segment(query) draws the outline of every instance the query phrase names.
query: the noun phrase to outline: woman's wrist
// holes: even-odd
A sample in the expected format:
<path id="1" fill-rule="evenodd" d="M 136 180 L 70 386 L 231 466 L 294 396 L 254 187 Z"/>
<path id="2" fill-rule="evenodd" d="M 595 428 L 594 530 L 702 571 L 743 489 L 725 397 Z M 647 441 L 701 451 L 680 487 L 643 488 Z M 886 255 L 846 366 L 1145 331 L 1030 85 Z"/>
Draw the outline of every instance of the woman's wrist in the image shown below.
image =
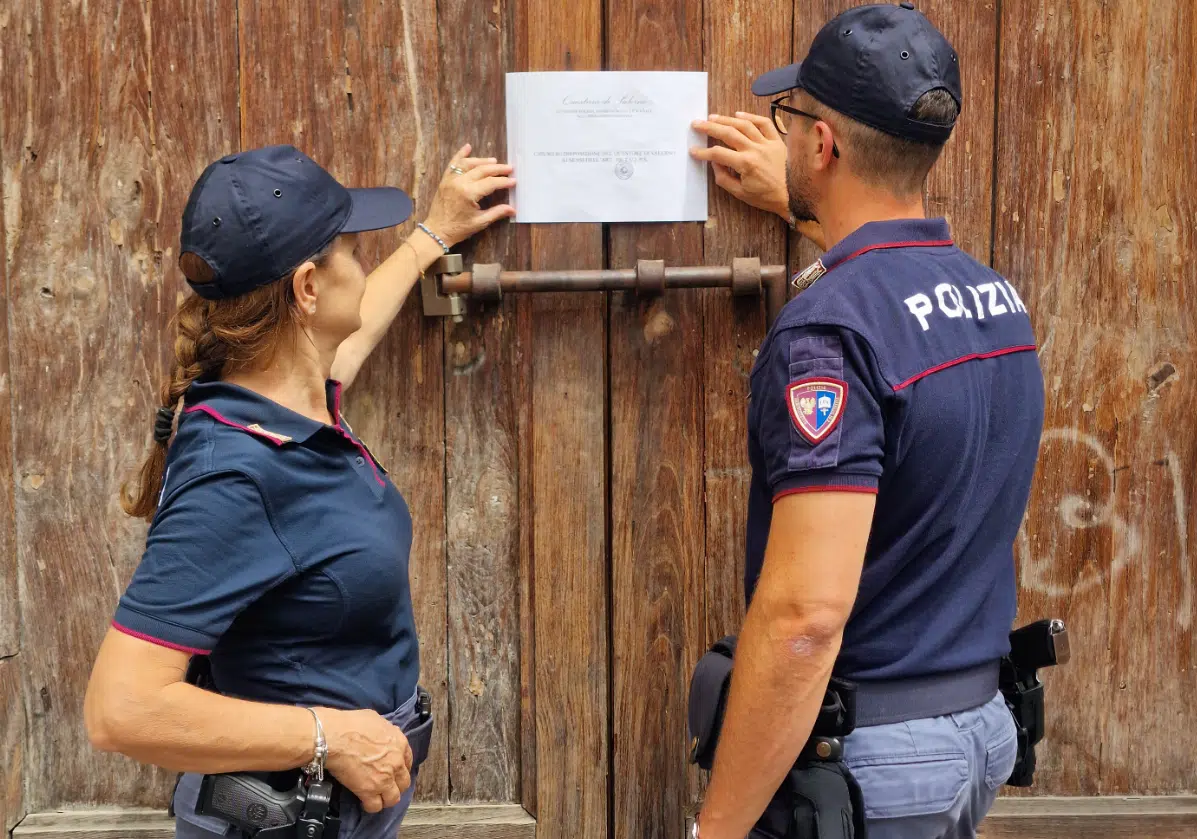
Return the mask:
<path id="1" fill-rule="evenodd" d="M 406 239 L 406 244 L 410 246 L 416 257 L 420 271 L 423 272 L 445 254 L 439 243 L 421 230 L 417 229 Z M 435 233 L 435 229 L 430 227 Z"/>
<path id="2" fill-rule="evenodd" d="M 452 226 L 433 216 L 429 216 L 421 222 L 428 232 L 417 229 L 416 233 L 433 241 L 438 245 L 442 242 L 448 247 L 452 248 L 459 244 L 460 240 L 453 235 Z"/>
<path id="3" fill-rule="evenodd" d="M 313 708 L 307 708 L 313 719 L 314 724 L 312 758 L 304 768 L 305 773 L 310 777 L 318 781 L 324 780 L 326 762 L 329 754 L 329 750 L 320 714 Z"/>

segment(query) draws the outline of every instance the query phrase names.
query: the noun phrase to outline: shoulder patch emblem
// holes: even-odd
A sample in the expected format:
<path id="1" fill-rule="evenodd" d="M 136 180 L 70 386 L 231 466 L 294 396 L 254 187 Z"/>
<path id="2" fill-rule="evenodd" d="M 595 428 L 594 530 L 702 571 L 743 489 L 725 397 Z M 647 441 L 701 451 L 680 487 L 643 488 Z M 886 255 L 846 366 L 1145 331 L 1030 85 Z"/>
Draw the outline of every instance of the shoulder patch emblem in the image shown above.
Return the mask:
<path id="1" fill-rule="evenodd" d="M 819 377 L 801 380 L 790 384 L 787 389 L 787 402 L 794 425 L 811 444 L 818 444 L 832 432 L 841 419 L 847 394 L 847 383 L 837 379 Z"/>
<path id="2" fill-rule="evenodd" d="M 809 287 L 817 280 L 828 272 L 820 258 L 799 273 L 794 276 L 792 280 L 792 285 L 799 293 L 805 290 Z"/>

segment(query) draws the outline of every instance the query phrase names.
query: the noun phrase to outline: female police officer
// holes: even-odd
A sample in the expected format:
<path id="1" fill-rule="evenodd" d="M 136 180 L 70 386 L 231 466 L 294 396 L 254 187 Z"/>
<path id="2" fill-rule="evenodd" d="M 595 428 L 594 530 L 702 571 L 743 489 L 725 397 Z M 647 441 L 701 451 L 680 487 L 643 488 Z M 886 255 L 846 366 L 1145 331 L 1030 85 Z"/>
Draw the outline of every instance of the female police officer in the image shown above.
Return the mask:
<path id="1" fill-rule="evenodd" d="M 279 146 L 230 155 L 208 166 L 194 187 L 183 215 L 180 266 L 194 292 L 179 307 L 174 371 L 163 387 L 152 447 L 135 490 L 122 493 L 125 512 L 151 520 L 145 553 L 122 599 L 94 667 L 85 704 L 87 729 L 95 746 L 184 773 L 174 797 L 179 837 L 231 834 L 230 824 L 194 812 L 202 773 L 275 772 L 313 766 L 326 756 L 327 769 L 340 785 L 341 838 L 393 837 L 411 796 L 413 754 L 402 729 L 415 719 L 419 663 L 408 576 L 411 522 L 407 506 L 383 469 L 340 416 L 340 394 L 380 340 L 422 271 L 452 246 L 515 211 L 506 204 L 483 211 L 478 201 L 513 184 L 510 166 L 458 152 L 445 173 L 425 223 L 367 278 L 357 259 L 358 232 L 399 225 L 411 212 L 411 199 L 395 188 L 348 190 L 295 148 Z M 184 680 L 190 656 L 208 656 L 215 690 L 203 691 Z M 178 402 L 183 402 L 173 445 L 169 443 Z"/>

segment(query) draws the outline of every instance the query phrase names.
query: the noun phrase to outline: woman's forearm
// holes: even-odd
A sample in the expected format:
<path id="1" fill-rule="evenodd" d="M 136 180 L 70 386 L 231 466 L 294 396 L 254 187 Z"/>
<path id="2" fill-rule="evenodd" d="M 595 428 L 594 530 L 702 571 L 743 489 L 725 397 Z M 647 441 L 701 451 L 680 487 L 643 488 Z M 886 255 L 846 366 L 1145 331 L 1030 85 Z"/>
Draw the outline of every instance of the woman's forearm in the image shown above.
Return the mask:
<path id="1" fill-rule="evenodd" d="M 89 734 L 95 746 L 175 771 L 214 773 L 237 771 L 282 771 L 302 766 L 313 758 L 316 726 L 311 712 L 304 708 L 253 702 L 227 697 L 179 681 L 143 695 L 105 702 L 89 703 L 87 718 Z"/>
<path id="2" fill-rule="evenodd" d="M 361 306 L 362 327 L 340 345 L 332 366 L 331 376 L 347 387 L 356 377 L 365 360 L 382 339 L 420 275 L 444 253 L 439 241 L 418 228 L 386 261 L 370 274 Z M 483 209 L 480 202 L 495 193 L 515 186 L 511 165 L 498 163 L 494 158 L 468 158 L 472 146 L 467 144 L 457 151 L 444 173 L 426 218 L 427 226 L 450 248 L 474 235 L 500 219 L 515 216 L 514 206 L 503 203 Z"/>
<path id="3" fill-rule="evenodd" d="M 346 388 L 353 382 L 365 361 L 384 337 L 421 274 L 443 254 L 443 250 L 432 238 L 418 230 L 369 275 L 361 306 L 362 327 L 341 344 L 334 359 L 331 376 Z"/>

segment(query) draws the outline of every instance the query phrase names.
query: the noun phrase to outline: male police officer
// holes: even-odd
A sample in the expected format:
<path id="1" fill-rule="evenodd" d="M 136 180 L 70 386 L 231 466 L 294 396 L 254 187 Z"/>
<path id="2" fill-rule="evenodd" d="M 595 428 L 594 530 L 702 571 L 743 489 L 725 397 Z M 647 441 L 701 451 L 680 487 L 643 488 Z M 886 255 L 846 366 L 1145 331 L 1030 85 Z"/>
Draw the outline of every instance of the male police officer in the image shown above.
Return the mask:
<path id="1" fill-rule="evenodd" d="M 794 221 L 816 220 L 831 249 L 799 278 L 814 283 L 786 306 L 763 343 L 750 381 L 749 450 L 753 476 L 749 500 L 746 578 L 750 607 L 738 642 L 731 691 L 709 789 L 695 828 L 702 839 L 744 839 L 806 743 L 831 673 L 858 683 L 857 729 L 844 743 L 844 759 L 862 788 L 870 839 L 971 836 L 1014 766 L 1015 726 L 998 692 L 998 669 L 1015 613 L 1014 540 L 1025 510 L 1042 427 L 1043 383 L 1027 309 L 1012 285 L 953 246 L 946 221 L 924 217 L 924 181 L 954 126 L 961 98 L 957 55 L 941 33 L 908 3 L 853 8 L 822 28 L 803 62 L 765 74 L 752 87 L 757 95 L 787 94 L 773 102 L 774 125 L 760 117 L 716 118 L 696 126 L 725 145 L 694 152 L 715 164 L 718 183 L 755 204 L 784 214 L 777 191 L 780 133 L 786 134 L 788 207 Z"/>

